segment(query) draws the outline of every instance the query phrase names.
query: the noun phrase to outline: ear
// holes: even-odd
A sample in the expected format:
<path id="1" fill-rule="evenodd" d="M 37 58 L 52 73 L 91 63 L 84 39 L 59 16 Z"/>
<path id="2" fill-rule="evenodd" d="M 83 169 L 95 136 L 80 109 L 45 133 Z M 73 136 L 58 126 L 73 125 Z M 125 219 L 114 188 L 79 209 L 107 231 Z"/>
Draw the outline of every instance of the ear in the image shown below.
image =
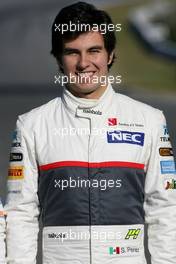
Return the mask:
<path id="1" fill-rule="evenodd" d="M 113 59 L 114 53 L 114 49 L 109 56 L 108 65 L 110 65 Z"/>

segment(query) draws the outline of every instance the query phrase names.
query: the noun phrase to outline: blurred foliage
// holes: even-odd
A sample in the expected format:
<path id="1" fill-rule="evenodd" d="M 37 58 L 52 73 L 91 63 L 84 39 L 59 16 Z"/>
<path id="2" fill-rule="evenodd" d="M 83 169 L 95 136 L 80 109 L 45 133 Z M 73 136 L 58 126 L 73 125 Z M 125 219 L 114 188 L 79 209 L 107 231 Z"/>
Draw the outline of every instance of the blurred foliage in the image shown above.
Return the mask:
<path id="1" fill-rule="evenodd" d="M 153 23 L 157 23 L 161 24 L 161 23 L 165 25 L 168 29 L 168 38 L 167 36 L 168 40 L 170 40 L 176 42 L 176 6 L 175 4 L 175 8 L 172 9 L 170 13 L 166 15 L 159 18 L 159 17 L 156 18 L 152 20 Z"/>
<path id="2" fill-rule="evenodd" d="M 176 42 L 176 7 L 174 11 L 170 16 L 169 16 L 166 22 L 168 24 L 170 31 L 170 39 L 175 42 Z"/>
<path id="3" fill-rule="evenodd" d="M 111 73 L 115 76 L 119 74 L 122 75 L 122 81 L 121 85 L 126 87 L 130 87 L 160 91 L 168 91 L 176 92 L 176 63 L 168 59 L 153 53 L 144 46 L 142 41 L 135 36 L 134 32 L 130 28 L 128 21 L 128 14 L 131 9 L 139 6 L 139 4 L 131 4 L 114 7 L 105 8 L 111 16 L 114 24 L 122 23 L 122 31 L 116 33 L 117 41 L 116 56 L 116 60 L 112 68 Z M 149 2 L 149 1 L 140 0 L 140 6 L 145 4 Z"/>

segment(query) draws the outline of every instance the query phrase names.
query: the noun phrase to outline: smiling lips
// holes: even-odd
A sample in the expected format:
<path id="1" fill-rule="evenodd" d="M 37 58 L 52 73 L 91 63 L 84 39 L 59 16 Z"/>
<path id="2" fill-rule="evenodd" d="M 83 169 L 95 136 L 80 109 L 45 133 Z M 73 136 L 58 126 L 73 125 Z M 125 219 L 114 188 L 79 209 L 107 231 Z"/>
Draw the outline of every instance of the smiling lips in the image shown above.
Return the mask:
<path id="1" fill-rule="evenodd" d="M 87 71 L 85 72 L 76 72 L 76 75 L 83 78 L 89 77 L 89 78 L 93 76 L 95 73 L 95 71 Z"/>

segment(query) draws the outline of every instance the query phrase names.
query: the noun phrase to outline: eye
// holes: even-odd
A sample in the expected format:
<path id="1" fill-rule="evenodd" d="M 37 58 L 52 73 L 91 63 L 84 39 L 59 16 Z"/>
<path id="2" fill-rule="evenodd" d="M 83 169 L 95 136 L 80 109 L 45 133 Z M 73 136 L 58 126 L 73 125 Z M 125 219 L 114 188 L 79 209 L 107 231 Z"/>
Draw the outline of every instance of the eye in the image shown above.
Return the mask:
<path id="1" fill-rule="evenodd" d="M 90 53 L 100 53 L 100 50 L 98 49 L 92 49 L 91 48 Z"/>
<path id="2" fill-rule="evenodd" d="M 78 53 L 78 51 L 74 50 L 65 50 L 64 53 L 64 55 L 77 55 Z"/>

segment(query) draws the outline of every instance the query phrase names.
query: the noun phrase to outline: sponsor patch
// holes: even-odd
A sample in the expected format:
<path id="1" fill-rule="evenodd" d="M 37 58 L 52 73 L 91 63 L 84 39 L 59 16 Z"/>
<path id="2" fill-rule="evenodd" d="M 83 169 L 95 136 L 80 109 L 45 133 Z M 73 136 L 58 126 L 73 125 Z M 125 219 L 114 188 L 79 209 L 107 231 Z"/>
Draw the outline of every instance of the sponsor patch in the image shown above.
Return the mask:
<path id="1" fill-rule="evenodd" d="M 67 238 L 66 233 L 49 233 L 48 236 L 49 239 L 59 239 L 66 238 L 66 236 Z"/>
<path id="2" fill-rule="evenodd" d="M 139 253 L 139 248 L 134 246 L 123 246 L 121 247 L 109 247 L 109 254 L 111 255 L 115 255 L 113 254 L 117 255 L 134 254 Z"/>
<path id="3" fill-rule="evenodd" d="M 141 229 L 129 229 L 126 235 L 125 239 L 131 239 L 129 238 L 137 239 L 137 238 L 140 233 Z"/>
<path id="4" fill-rule="evenodd" d="M 113 131 L 107 132 L 107 139 L 108 143 L 122 143 L 138 145 L 143 146 L 144 144 L 144 133 L 139 132 L 121 131 L 115 130 Z"/>
<path id="5" fill-rule="evenodd" d="M 11 203 L 18 201 L 20 199 L 22 192 L 22 181 L 18 181 L 12 180 L 13 181 L 8 181 L 7 184 L 8 193 L 7 198 L 8 202 L 13 202 Z"/>
<path id="6" fill-rule="evenodd" d="M 8 180 L 19 180 L 24 179 L 24 175 L 23 166 L 11 166 L 8 171 Z"/>
<path id="7" fill-rule="evenodd" d="M 170 140 L 170 138 L 168 137 L 160 137 L 161 142 L 169 142 Z"/>
<path id="8" fill-rule="evenodd" d="M 168 179 L 166 180 L 165 181 L 165 188 L 166 190 L 173 189 L 171 190 L 176 189 L 176 179 Z"/>
<path id="9" fill-rule="evenodd" d="M 21 153 L 10 153 L 10 162 L 15 162 L 24 160 L 23 159 L 23 154 Z"/>
<path id="10" fill-rule="evenodd" d="M 93 114 L 98 115 L 102 115 L 102 112 L 98 110 L 88 109 L 83 109 L 83 113 Z"/>
<path id="11" fill-rule="evenodd" d="M 13 132 L 12 139 L 12 147 L 21 147 L 21 143 L 20 138 L 21 138 L 20 133 L 20 131 L 16 130 Z"/>
<path id="12" fill-rule="evenodd" d="M 108 125 L 111 126 L 116 126 L 117 124 L 117 118 L 108 118 Z"/>
<path id="13" fill-rule="evenodd" d="M 176 173 L 175 162 L 171 160 L 166 160 L 168 161 L 160 161 L 161 171 L 162 174 L 172 174 Z"/>
<path id="14" fill-rule="evenodd" d="M 173 156 L 173 149 L 171 148 L 160 148 L 159 151 L 160 156 Z"/>
<path id="15" fill-rule="evenodd" d="M 12 142 L 12 145 L 10 146 L 15 147 L 21 147 L 21 143 L 19 142 Z"/>
<path id="16" fill-rule="evenodd" d="M 132 127 L 144 127 L 144 125 L 143 124 L 135 123 L 131 123 L 119 122 L 120 127 L 121 126 Z"/>
<path id="17" fill-rule="evenodd" d="M 163 129 L 164 133 L 165 136 L 169 135 L 168 129 L 167 125 L 163 125 Z"/>

